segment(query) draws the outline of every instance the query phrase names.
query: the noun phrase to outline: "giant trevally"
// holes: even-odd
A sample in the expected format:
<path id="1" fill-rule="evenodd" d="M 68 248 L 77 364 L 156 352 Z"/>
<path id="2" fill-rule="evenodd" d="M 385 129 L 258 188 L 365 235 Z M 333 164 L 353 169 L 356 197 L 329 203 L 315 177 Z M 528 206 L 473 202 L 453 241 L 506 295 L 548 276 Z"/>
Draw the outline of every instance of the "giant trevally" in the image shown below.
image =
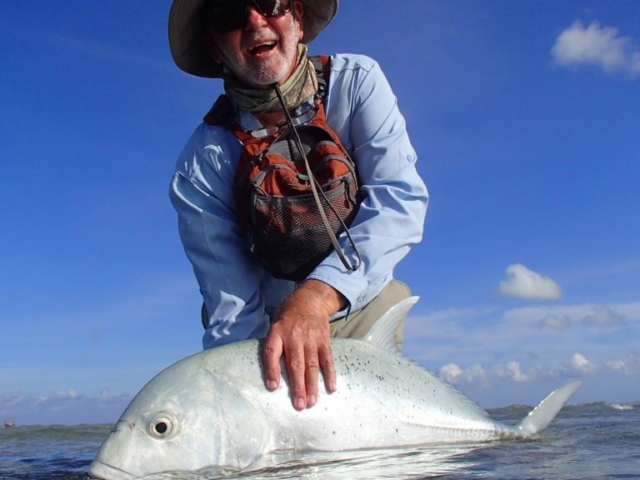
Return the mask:
<path id="1" fill-rule="evenodd" d="M 268 392 L 263 383 L 260 340 L 249 340 L 200 352 L 171 365 L 145 385 L 126 409 L 100 448 L 89 469 L 89 478 L 109 480 L 129 480 L 155 474 L 204 471 L 210 473 L 226 474 L 254 469 L 270 454 L 281 452 L 337 451 L 529 437 L 546 428 L 579 385 L 578 381 L 572 382 L 551 393 L 519 424 L 511 426 L 494 421 L 483 409 L 449 384 L 399 353 L 395 346 L 395 329 L 418 299 L 413 296 L 393 307 L 378 321 L 365 339 L 333 339 L 332 346 L 339 389 L 331 394 L 320 394 L 316 406 L 302 411 L 295 410 L 290 400 L 286 376 L 276 392 Z"/>

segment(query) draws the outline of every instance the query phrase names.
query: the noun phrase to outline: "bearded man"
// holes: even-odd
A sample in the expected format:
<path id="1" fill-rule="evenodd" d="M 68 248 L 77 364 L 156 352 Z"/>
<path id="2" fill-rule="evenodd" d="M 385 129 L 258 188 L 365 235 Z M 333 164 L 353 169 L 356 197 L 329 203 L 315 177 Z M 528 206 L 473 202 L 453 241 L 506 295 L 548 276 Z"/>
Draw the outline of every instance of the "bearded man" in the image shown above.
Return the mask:
<path id="1" fill-rule="evenodd" d="M 284 358 L 293 404 L 298 411 L 313 406 L 318 400 L 320 374 L 329 393 L 338 388 L 330 342 L 331 337 L 362 338 L 384 311 L 410 295 L 408 287 L 392 277 L 395 266 L 422 237 L 429 192 L 416 171 L 417 156 L 409 140 L 396 99 L 377 62 L 363 55 L 332 54 L 326 67 L 326 80 L 307 54 L 307 45 L 327 26 L 337 11 L 337 0 L 173 0 L 169 18 L 169 40 L 172 55 L 179 69 L 197 76 L 222 79 L 233 128 L 227 119 L 221 122 L 204 121 L 196 129 L 179 157 L 169 193 L 178 215 L 179 234 L 203 295 L 202 319 L 205 330 L 203 345 L 206 349 L 250 338 L 264 338 L 263 351 L 265 386 L 272 391 L 279 387 L 281 379 L 280 358 Z M 328 126 L 337 136 L 354 162 L 358 180 L 358 202 L 348 226 L 337 232 L 337 242 L 304 273 L 304 278 L 292 278 L 264 267 L 240 219 L 252 215 L 236 202 L 238 161 L 246 147 L 236 132 L 243 131 L 246 137 L 277 135 L 284 129 L 296 129 L 315 114 L 320 102 Z M 398 330 L 396 341 L 402 343 L 402 331 Z"/>

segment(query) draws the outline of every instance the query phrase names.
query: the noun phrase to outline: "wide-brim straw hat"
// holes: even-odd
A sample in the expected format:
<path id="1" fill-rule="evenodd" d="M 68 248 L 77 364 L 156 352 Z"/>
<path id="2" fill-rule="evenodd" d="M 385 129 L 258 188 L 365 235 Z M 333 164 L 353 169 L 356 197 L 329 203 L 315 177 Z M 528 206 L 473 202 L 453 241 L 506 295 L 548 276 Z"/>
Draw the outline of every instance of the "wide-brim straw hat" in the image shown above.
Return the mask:
<path id="1" fill-rule="evenodd" d="M 201 40 L 201 27 L 202 23 L 201 10 L 205 0 L 173 0 L 169 16 L 169 44 L 172 56 L 177 66 L 185 72 L 201 77 L 220 78 L 222 73 L 222 65 L 214 61 Z M 336 14 L 338 7 L 338 0 L 300 0 L 303 5 L 303 27 L 304 33 L 302 41 L 308 45 L 327 26 Z"/>

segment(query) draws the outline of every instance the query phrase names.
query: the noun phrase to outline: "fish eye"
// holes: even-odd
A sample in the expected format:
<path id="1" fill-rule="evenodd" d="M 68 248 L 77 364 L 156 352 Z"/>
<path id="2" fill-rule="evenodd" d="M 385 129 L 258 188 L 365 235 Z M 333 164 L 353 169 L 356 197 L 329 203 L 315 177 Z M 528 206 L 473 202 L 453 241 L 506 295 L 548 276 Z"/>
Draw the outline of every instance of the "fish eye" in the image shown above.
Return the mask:
<path id="1" fill-rule="evenodd" d="M 164 421 L 158 421 L 154 426 L 154 428 L 155 432 L 161 435 L 165 434 L 169 429 L 170 428 L 168 424 Z"/>
<path id="2" fill-rule="evenodd" d="M 166 438 L 173 435 L 175 433 L 177 424 L 173 416 L 165 412 L 156 415 L 150 420 L 148 425 L 150 434 L 157 438 Z"/>

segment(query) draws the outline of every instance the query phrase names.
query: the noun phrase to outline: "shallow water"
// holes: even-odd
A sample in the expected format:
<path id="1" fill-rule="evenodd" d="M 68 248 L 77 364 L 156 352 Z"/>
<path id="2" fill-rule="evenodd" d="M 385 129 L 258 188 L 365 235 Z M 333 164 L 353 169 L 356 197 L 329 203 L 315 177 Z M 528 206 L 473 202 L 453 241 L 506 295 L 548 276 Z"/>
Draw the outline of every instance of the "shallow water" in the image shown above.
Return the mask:
<path id="1" fill-rule="evenodd" d="M 466 479 L 488 478 L 507 479 L 640 479 L 640 403 L 621 405 L 595 403 L 565 407 L 547 430 L 534 439 L 484 443 L 331 453 L 311 453 L 299 455 L 282 454 L 277 457 L 278 466 L 228 478 L 257 479 L 350 479 L 354 480 L 391 479 L 425 479 L 429 478 Z M 101 443 L 111 429 L 111 425 L 80 425 L 76 426 L 22 426 L 0 429 L 0 479 L 59 480 L 84 479 L 89 465 Z M 506 423 L 516 423 L 529 412 L 530 407 L 518 406 L 488 411 L 492 417 Z M 155 475 L 146 479 L 209 480 L 220 478 L 206 472 L 194 474 Z"/>

